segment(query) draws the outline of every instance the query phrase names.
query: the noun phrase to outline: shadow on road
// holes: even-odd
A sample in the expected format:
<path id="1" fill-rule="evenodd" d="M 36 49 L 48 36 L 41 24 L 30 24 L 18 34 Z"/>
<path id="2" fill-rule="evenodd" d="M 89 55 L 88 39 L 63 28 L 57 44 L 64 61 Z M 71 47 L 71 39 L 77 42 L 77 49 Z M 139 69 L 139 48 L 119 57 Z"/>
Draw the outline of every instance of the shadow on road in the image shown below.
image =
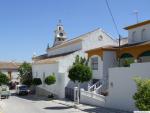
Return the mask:
<path id="1" fill-rule="evenodd" d="M 92 108 L 81 110 L 89 113 L 131 113 L 133 112 L 124 111 L 116 109 L 107 108 L 99 107 L 94 107 L 96 108 Z"/>
<path id="2" fill-rule="evenodd" d="M 45 109 L 58 110 L 67 109 L 74 108 L 70 106 L 57 106 L 55 107 L 47 107 L 43 108 Z"/>
<path id="3" fill-rule="evenodd" d="M 16 97 L 28 100 L 35 101 L 43 101 L 41 100 L 48 101 L 49 99 L 47 97 L 34 95 L 31 94 L 27 95 L 18 95 L 14 94 L 11 96 L 16 96 Z"/>

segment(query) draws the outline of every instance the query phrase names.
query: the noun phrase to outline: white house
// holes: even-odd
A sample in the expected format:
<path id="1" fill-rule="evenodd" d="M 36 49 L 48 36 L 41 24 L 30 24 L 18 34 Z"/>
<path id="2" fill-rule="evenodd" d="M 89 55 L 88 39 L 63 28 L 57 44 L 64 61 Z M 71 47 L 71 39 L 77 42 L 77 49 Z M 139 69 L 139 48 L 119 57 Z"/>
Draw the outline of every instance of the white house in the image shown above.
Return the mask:
<path id="1" fill-rule="evenodd" d="M 21 64 L 22 63 L 11 62 L 13 61 L 9 62 L 0 61 L 0 72 L 1 72 L 7 75 L 9 79 L 9 80 L 14 82 L 16 82 L 14 81 L 19 82 L 19 74 L 18 69 Z"/>
<path id="2" fill-rule="evenodd" d="M 82 104 L 83 103 L 90 104 L 100 106 L 113 108 L 126 110 L 130 111 L 137 110 L 134 103 L 133 96 L 136 91 L 136 85 L 133 79 L 136 75 L 142 78 L 146 78 L 150 79 L 150 26 L 150 20 L 146 20 L 148 21 L 141 22 L 127 27 L 124 29 L 128 30 L 128 43 L 123 44 L 119 47 L 109 46 L 105 46 L 94 49 L 93 49 L 86 51 L 90 60 L 90 61 L 89 65 L 92 67 L 93 71 L 93 76 L 96 78 L 101 77 L 99 76 L 100 74 L 103 79 L 104 84 L 100 85 L 96 85 L 99 83 L 95 83 L 91 88 L 90 86 L 89 91 L 81 90 L 81 95 L 80 95 Z"/>
<path id="3" fill-rule="evenodd" d="M 117 45 L 117 41 L 113 40 L 110 36 L 101 29 L 99 29 L 99 28 L 87 33 L 80 36 L 74 38 L 70 40 L 67 40 L 67 36 L 64 30 L 63 24 L 59 23 L 55 31 L 55 40 L 53 46 L 51 47 L 48 46 L 46 54 L 34 57 L 32 66 L 33 74 L 34 77 L 39 77 L 43 80 L 43 84 L 42 85 L 38 87 L 38 93 L 47 95 L 48 94 L 44 92 L 51 92 L 53 93 L 60 98 L 65 98 L 65 94 L 67 97 L 67 88 L 69 88 L 74 89 L 72 88 L 76 85 L 68 79 L 68 70 L 74 61 L 76 55 L 79 55 L 83 57 L 87 57 L 87 54 L 84 52 L 92 49 L 100 47 L 105 46 L 111 45 L 109 46 L 115 46 Z M 45 85 L 44 81 L 46 76 L 51 75 L 49 74 L 55 73 L 56 77 L 56 82 L 54 85 L 50 86 Z M 98 75 L 94 75 L 93 77 L 93 81 L 97 81 L 101 79 L 102 79 L 101 71 Z M 82 84 L 81 87 L 86 89 L 88 88 L 88 84 L 86 83 L 84 84 Z M 91 86 L 94 83 L 96 82 L 91 82 Z"/>

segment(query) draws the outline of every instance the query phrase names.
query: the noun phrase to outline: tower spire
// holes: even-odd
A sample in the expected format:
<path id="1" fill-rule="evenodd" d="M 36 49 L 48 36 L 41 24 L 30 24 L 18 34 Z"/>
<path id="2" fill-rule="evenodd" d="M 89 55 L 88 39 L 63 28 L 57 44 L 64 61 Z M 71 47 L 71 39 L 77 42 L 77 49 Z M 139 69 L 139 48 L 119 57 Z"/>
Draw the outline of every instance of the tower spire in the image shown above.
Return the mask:
<path id="1" fill-rule="evenodd" d="M 63 24 L 62 23 L 61 19 L 59 19 L 58 22 L 59 25 Z"/>
<path id="2" fill-rule="evenodd" d="M 59 44 L 63 43 L 66 39 L 66 34 L 64 30 L 64 28 L 62 24 L 61 19 L 59 19 L 58 22 L 57 27 L 55 31 L 55 38 L 53 46 L 59 45 Z"/>

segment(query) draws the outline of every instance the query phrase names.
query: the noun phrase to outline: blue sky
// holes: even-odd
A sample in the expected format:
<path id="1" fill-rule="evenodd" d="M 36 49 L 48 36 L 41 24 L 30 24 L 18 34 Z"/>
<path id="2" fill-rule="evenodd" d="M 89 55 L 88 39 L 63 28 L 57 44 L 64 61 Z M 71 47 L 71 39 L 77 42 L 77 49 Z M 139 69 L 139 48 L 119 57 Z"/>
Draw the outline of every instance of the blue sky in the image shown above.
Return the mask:
<path id="1" fill-rule="evenodd" d="M 54 36 L 54 30 L 56 27 L 58 20 L 61 19 L 69 40 L 70 39 L 90 31 L 95 29 L 99 27 L 106 31 L 109 34 L 115 38 L 118 38 L 115 30 L 105 2 L 105 0 L 0 0 L 0 57 L 0 61 L 4 60 L 7 61 L 13 60 L 22 61 L 31 61 L 31 57 L 35 51 L 37 55 L 45 53 L 45 50 L 48 43 L 53 44 Z M 150 4 L 150 0 L 108 0 L 109 4 L 111 8 L 117 24 L 119 31 L 122 36 L 127 36 L 127 32 L 121 28 L 136 23 L 135 15 L 133 13 L 134 9 L 139 11 L 139 20 L 141 21 L 145 20 L 150 19 L 150 12 L 149 14 L 150 9 L 149 4 Z"/>

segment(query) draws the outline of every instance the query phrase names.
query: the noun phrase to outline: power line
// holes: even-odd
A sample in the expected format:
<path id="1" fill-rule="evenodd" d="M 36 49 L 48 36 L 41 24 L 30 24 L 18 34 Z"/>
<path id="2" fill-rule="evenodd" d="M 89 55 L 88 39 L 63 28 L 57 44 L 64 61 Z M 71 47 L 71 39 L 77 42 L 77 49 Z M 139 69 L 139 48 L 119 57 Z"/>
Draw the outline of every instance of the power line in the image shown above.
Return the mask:
<path id="1" fill-rule="evenodd" d="M 110 14 L 111 15 L 114 26 L 119 37 L 120 34 L 118 30 L 118 28 L 114 18 L 111 10 L 108 3 L 108 0 L 105 0 L 106 2 L 107 7 Z"/>
<path id="2" fill-rule="evenodd" d="M 110 7 L 109 8 L 108 0 L 105 0 L 106 2 L 107 7 L 110 14 L 111 15 L 114 26 L 118 35 L 119 41 L 119 52 L 118 50 L 119 54 L 120 55 L 120 49 L 121 41 L 121 36 L 118 30 L 118 28 L 114 18 Z M 119 57 L 118 61 L 119 59 L 119 67 L 120 65 L 120 56 Z"/>

